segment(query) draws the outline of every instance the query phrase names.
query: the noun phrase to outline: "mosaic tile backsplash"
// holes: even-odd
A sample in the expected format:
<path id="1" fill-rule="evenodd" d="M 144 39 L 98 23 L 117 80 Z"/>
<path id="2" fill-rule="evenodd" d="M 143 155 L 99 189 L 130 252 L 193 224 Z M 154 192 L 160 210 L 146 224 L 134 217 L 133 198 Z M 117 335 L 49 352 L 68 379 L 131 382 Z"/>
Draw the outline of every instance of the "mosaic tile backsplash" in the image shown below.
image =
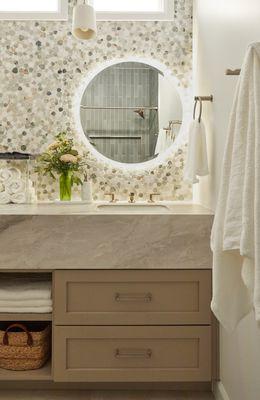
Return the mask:
<path id="1" fill-rule="evenodd" d="M 1 111 L 0 124 L 0 145 L 7 147 L 9 151 L 20 151 L 34 153 L 41 153 L 59 131 L 70 131 L 79 146 L 83 146 L 80 135 L 76 130 L 73 103 L 74 96 L 84 77 L 106 60 L 125 59 L 129 56 L 157 60 L 171 70 L 183 87 L 190 87 L 192 67 L 192 0 L 175 0 L 175 16 L 173 22 L 99 22 L 97 39 L 83 42 L 76 40 L 71 33 L 71 18 L 68 22 L 38 21 L 0 21 L 0 107 Z M 95 200 L 103 200 L 106 192 L 116 191 L 118 199 L 125 199 L 130 191 L 134 191 L 141 200 L 154 190 L 161 193 L 164 200 L 186 200 L 191 198 L 191 188 L 183 182 L 183 169 L 186 157 L 186 145 L 179 149 L 167 160 L 152 170 L 129 171 L 113 167 L 108 163 L 98 160 L 90 153 L 88 157 L 88 172 L 92 179 Z M 39 176 L 37 187 L 38 200 L 43 201 L 57 198 L 58 183 Z M 75 1 L 69 0 L 70 16 Z"/>

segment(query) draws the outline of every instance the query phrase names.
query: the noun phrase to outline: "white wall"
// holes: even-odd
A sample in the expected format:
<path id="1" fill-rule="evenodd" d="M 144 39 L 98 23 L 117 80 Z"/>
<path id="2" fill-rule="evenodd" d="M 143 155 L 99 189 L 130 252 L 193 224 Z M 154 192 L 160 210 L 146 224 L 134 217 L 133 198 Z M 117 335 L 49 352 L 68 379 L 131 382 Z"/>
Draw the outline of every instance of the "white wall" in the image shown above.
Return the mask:
<path id="1" fill-rule="evenodd" d="M 210 208 L 215 208 L 221 176 L 221 170 L 223 154 L 227 132 L 228 120 L 234 94 L 235 87 L 238 77 L 225 77 L 225 69 L 230 68 L 240 68 L 247 47 L 250 42 L 260 41 L 260 0 L 194 0 L 195 6 L 194 17 L 195 23 L 194 48 L 195 58 L 194 64 L 195 76 L 195 92 L 199 95 L 214 95 L 214 103 L 205 105 L 203 114 L 207 129 L 207 135 L 211 172 L 210 177 L 204 178 L 195 192 L 197 199 Z M 222 328 L 220 333 L 221 361 L 221 380 L 231 400 L 260 400 L 260 329 L 254 320 L 253 315 L 249 315 L 239 326 L 234 335 L 229 335 Z"/>

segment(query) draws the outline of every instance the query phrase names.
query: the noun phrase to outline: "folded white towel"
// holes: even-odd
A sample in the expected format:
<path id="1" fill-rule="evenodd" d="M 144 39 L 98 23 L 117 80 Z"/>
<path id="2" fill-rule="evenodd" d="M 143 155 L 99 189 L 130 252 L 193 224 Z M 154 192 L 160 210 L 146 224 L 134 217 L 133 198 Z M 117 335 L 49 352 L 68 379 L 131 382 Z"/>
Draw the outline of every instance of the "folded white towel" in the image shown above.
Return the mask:
<path id="1" fill-rule="evenodd" d="M 12 167 L 8 168 L 1 168 L 0 171 L 0 181 L 5 182 L 3 183 L 7 182 L 12 179 L 18 179 L 18 181 L 21 177 L 21 173 L 19 169 Z"/>
<path id="2" fill-rule="evenodd" d="M 203 121 L 192 121 L 189 129 L 189 133 L 188 154 L 184 172 L 184 179 L 188 182 L 194 184 L 199 182 L 198 176 L 205 176 L 209 174 L 207 153 L 206 138 L 205 127 Z"/>
<path id="3" fill-rule="evenodd" d="M 25 182 L 21 179 L 9 179 L 5 184 L 5 190 L 11 195 L 17 194 L 18 193 L 25 192 L 26 188 Z"/>
<path id="4" fill-rule="evenodd" d="M 241 319 L 248 313 L 255 309 L 256 320 L 260 321 L 260 190 L 260 89 L 259 81 L 260 77 L 260 43 L 254 43 L 249 47 L 243 64 L 232 110 L 225 152 L 220 190 L 217 208 L 212 232 L 211 245 L 213 252 L 213 291 L 212 310 L 223 325 L 229 330 L 233 330 Z"/>
<path id="5" fill-rule="evenodd" d="M 2 300 L 1 298 L 0 303 L 0 308 L 16 308 L 16 309 L 28 307 L 30 308 L 32 307 L 36 308 L 37 307 L 51 307 L 52 305 L 52 300 L 50 299 L 44 300 L 46 299 L 40 299 L 34 300 L 36 299 L 24 300 Z"/>
<path id="6" fill-rule="evenodd" d="M 2 279 L 0 282 L 0 300 L 14 300 L 18 301 L 29 300 L 33 301 L 36 300 L 47 300 L 51 299 L 51 291 L 52 285 L 51 281 L 37 281 L 33 279 L 29 281 L 22 279 L 13 280 L 7 279 Z"/>
<path id="7" fill-rule="evenodd" d="M 1 192 L 0 193 L 0 204 L 8 204 L 12 201 L 11 200 L 9 193 L 8 193 L 5 191 Z"/>
<path id="8" fill-rule="evenodd" d="M 27 198 L 26 193 L 22 192 L 17 192 L 19 193 L 15 193 L 10 196 L 10 199 L 12 203 L 17 204 L 23 204 L 27 203 Z"/>
<path id="9" fill-rule="evenodd" d="M 11 307 L 10 308 L 6 307 L 1 308 L 0 306 L 0 312 L 3 313 L 35 313 L 39 314 L 46 313 L 51 313 L 52 311 L 52 307 L 27 307 L 19 308 L 19 311 L 17 308 Z"/>

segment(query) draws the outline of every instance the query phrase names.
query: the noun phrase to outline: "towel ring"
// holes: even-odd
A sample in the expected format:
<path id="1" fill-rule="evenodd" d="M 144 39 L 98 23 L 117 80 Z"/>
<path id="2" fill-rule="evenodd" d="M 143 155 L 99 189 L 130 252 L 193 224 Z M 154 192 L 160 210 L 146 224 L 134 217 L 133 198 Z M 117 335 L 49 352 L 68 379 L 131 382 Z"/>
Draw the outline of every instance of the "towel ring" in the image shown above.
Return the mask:
<path id="1" fill-rule="evenodd" d="M 196 112 L 198 101 L 200 104 L 200 109 L 198 121 L 199 123 L 201 122 L 202 114 L 202 107 L 203 109 L 202 99 L 199 97 L 198 96 L 195 100 L 195 102 L 193 114 L 193 120 L 195 120 L 196 116 Z"/>
<path id="2" fill-rule="evenodd" d="M 196 116 L 196 112 L 198 101 L 200 104 L 200 109 L 198 121 L 199 123 L 201 122 L 202 114 L 203 105 L 203 101 L 212 102 L 213 102 L 213 95 L 209 95 L 211 96 L 195 96 L 194 101 L 195 99 L 195 102 L 193 114 L 193 119 L 195 120 Z"/>

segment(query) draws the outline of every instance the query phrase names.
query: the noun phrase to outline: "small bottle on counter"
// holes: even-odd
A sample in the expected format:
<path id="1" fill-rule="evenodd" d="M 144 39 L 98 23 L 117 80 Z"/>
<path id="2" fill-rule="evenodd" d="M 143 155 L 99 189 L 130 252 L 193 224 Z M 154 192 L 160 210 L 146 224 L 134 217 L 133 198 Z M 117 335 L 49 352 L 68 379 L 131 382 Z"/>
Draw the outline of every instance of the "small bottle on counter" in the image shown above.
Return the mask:
<path id="1" fill-rule="evenodd" d="M 83 184 L 81 190 L 81 197 L 82 201 L 88 204 L 90 204 L 93 202 L 92 189 L 92 183 L 93 182 L 89 181 L 87 174 L 85 174 Z"/>

